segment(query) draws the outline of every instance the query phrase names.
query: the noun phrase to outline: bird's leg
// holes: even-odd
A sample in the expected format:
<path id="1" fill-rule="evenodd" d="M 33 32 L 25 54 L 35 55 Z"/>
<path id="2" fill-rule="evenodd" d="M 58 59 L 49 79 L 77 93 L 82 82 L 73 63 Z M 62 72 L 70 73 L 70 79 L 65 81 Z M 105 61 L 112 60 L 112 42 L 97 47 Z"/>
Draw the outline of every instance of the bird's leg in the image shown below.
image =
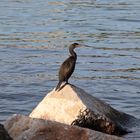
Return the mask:
<path id="1" fill-rule="evenodd" d="M 66 86 L 67 84 L 73 86 L 75 85 L 72 85 L 72 84 L 67 81 L 69 80 L 66 80 L 65 83 Z"/>
<path id="2" fill-rule="evenodd" d="M 66 86 L 67 83 L 66 82 L 57 90 L 59 91 Z"/>

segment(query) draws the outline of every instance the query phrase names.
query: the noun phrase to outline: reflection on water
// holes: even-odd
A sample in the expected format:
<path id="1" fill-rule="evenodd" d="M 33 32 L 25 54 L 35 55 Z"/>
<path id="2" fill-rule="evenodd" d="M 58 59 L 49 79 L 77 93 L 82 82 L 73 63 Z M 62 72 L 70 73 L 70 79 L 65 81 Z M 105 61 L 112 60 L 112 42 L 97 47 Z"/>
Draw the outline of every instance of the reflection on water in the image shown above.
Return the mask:
<path id="1" fill-rule="evenodd" d="M 48 92 L 54 88 L 58 81 L 57 75 L 59 66 L 62 62 L 68 56 L 67 45 L 73 42 L 80 42 L 91 46 L 89 49 L 85 48 L 77 49 L 78 58 L 75 72 L 71 78 L 70 82 L 80 87 L 82 85 L 85 90 L 94 95 L 107 102 L 117 109 L 121 110 L 140 118 L 140 38 L 140 22 L 139 18 L 140 14 L 140 4 L 139 0 L 117 0 L 119 1 L 111 0 L 106 1 L 102 0 L 75 0 L 50 1 L 40 0 L 37 2 L 26 0 L 8 0 L 0 2 L 0 85 L 0 116 L 0 120 L 2 121 L 12 114 L 17 113 L 28 114 L 46 94 Z"/>

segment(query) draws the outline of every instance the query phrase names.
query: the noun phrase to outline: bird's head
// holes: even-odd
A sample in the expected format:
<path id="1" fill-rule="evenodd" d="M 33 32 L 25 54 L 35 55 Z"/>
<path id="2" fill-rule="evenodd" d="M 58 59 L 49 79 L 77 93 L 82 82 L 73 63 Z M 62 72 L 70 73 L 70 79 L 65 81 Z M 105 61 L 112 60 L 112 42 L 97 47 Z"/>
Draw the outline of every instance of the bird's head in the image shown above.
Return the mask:
<path id="1" fill-rule="evenodd" d="M 76 53 L 74 51 L 75 48 L 80 47 L 89 47 L 89 46 L 77 43 L 74 43 L 69 46 L 69 50 L 70 54 L 76 58 Z"/>
<path id="2" fill-rule="evenodd" d="M 76 43 L 74 43 L 70 45 L 69 48 L 74 49 L 78 47 L 89 47 L 89 46 L 82 44 Z"/>
<path id="3" fill-rule="evenodd" d="M 79 43 L 74 43 L 70 45 L 70 48 L 74 49 L 81 46 Z"/>

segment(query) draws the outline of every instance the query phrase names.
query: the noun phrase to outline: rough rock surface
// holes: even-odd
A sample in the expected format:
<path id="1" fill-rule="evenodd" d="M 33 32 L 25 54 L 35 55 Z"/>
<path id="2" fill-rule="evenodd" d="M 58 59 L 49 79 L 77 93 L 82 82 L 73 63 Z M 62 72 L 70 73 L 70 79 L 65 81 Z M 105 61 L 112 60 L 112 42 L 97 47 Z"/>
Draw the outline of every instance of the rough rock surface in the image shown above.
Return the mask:
<path id="1" fill-rule="evenodd" d="M 122 140 L 120 139 L 122 138 L 111 135 L 109 135 L 99 132 L 88 129 L 83 128 L 75 126 L 72 126 L 56 122 L 54 122 L 46 120 L 39 119 L 35 119 L 28 117 L 20 115 L 15 115 L 5 122 L 5 127 L 6 129 L 9 133 L 11 137 L 15 140 Z"/>
<path id="2" fill-rule="evenodd" d="M 116 135 L 122 135 L 127 133 L 128 132 L 126 128 L 135 118 L 129 115 L 122 112 L 120 112 L 114 109 L 110 106 L 104 102 L 90 95 L 83 90 L 77 87 L 71 85 L 67 85 L 58 92 L 54 90 L 52 91 L 48 94 L 46 96 L 38 105 L 32 112 L 29 116 L 33 118 L 38 118 L 50 120 L 59 122 L 67 124 L 77 125 L 79 126 L 88 128 L 106 133 Z"/>
<path id="3" fill-rule="evenodd" d="M 7 132 L 2 124 L 0 124 L 0 140 L 14 140 L 9 136 L 8 132 Z"/>

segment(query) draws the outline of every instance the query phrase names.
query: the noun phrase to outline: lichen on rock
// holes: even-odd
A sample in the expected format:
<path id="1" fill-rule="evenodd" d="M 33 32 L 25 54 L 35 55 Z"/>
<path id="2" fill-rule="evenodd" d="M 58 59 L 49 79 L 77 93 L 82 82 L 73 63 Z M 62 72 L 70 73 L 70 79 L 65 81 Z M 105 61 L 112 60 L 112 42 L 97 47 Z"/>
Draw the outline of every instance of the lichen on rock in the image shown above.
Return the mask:
<path id="1" fill-rule="evenodd" d="M 92 111 L 88 109 L 83 110 L 85 111 L 80 111 L 79 115 L 78 115 L 76 120 L 73 121 L 71 125 L 76 125 L 82 127 L 87 128 L 98 131 L 113 135 L 119 135 L 117 136 L 123 135 L 128 133 L 128 131 L 117 124 L 118 123 L 113 122 L 104 116 L 99 115 L 101 114 L 96 114 Z"/>

